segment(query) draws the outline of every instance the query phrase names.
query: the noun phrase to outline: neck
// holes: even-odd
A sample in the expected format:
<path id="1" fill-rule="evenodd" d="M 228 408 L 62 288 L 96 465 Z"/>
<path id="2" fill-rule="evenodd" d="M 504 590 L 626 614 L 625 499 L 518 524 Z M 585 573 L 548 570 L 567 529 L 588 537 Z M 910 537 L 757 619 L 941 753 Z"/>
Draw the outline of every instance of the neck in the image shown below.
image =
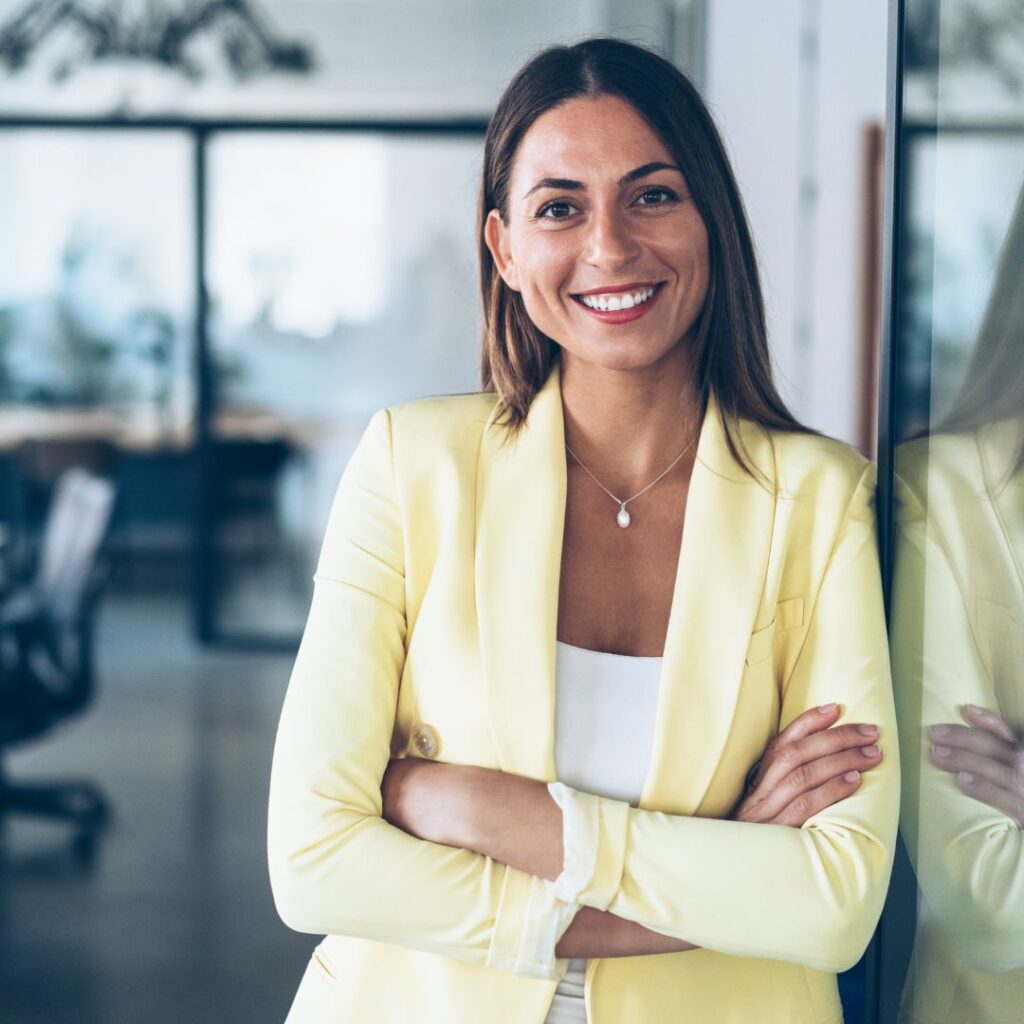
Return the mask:
<path id="1" fill-rule="evenodd" d="M 685 348 L 680 344 L 655 365 L 634 369 L 616 370 L 584 362 L 563 350 L 561 357 L 561 391 L 564 414 L 566 444 L 607 487 L 617 493 L 640 489 L 665 470 L 687 446 L 691 447 L 665 478 L 670 479 L 692 467 L 703 414 L 702 402 L 696 391 Z"/>

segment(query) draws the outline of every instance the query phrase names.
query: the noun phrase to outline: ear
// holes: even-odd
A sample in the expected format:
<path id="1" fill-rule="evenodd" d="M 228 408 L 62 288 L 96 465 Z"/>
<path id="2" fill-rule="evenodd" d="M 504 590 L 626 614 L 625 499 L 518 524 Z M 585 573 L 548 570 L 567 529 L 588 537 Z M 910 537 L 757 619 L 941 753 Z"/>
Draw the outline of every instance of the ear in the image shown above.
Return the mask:
<path id="1" fill-rule="evenodd" d="M 509 230 L 502 220 L 497 209 L 491 209 L 486 218 L 484 228 L 484 239 L 494 261 L 496 269 L 507 286 L 512 290 L 520 291 L 518 269 L 511 255 Z"/>

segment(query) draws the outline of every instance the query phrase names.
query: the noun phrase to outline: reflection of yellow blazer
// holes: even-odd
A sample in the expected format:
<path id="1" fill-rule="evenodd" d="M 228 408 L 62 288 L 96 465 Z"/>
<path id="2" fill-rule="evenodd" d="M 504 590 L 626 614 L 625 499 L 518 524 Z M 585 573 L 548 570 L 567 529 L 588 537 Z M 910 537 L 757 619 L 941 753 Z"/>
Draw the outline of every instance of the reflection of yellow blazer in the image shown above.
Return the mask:
<path id="1" fill-rule="evenodd" d="M 892 662 L 904 757 L 902 828 L 923 894 L 913 956 L 899 1018 L 909 1023 L 941 1021 L 990 1024 L 1020 1019 L 1024 993 L 1024 835 L 1014 819 L 961 791 L 950 774 L 929 763 L 927 726 L 945 722 L 966 724 L 957 707 L 968 702 L 995 710 L 1020 734 L 1024 728 L 1024 475 L 1006 480 L 1020 439 L 1021 423 L 1010 418 L 968 433 L 932 436 L 905 443 L 897 451 L 897 529 L 893 605 Z"/>
<path id="2" fill-rule="evenodd" d="M 491 422 L 494 394 L 425 398 L 375 414 L 341 480 L 318 565 L 314 598 L 284 705 L 273 762 L 269 815 L 269 860 L 274 897 L 283 920 L 297 930 L 327 935 L 310 961 L 288 1018 L 297 1024 L 362 1021 L 384 1024 L 541 1024 L 567 961 L 537 963 L 530 955 L 540 879 L 476 853 L 419 840 L 381 818 L 380 780 L 390 757 L 403 752 L 553 781 L 556 618 L 567 483 L 559 365 L 533 401 L 524 435 L 504 448 Z M 729 455 L 712 395 L 699 438 L 667 634 L 651 763 L 641 799 L 600 852 L 597 874 L 614 881 L 600 908 L 704 947 L 696 951 L 589 960 L 586 978 L 588 1016 L 596 1024 L 689 1020 L 719 1024 L 823 1024 L 842 1020 L 834 974 L 859 960 L 880 914 L 891 867 L 899 801 L 897 743 L 873 514 L 874 466 L 843 442 L 740 425 L 750 455 L 782 488 L 777 497 L 742 473 Z M 748 771 L 777 730 L 808 707 L 835 700 L 845 705 L 844 720 L 877 722 L 887 757 L 849 797 L 797 828 L 727 821 Z"/>

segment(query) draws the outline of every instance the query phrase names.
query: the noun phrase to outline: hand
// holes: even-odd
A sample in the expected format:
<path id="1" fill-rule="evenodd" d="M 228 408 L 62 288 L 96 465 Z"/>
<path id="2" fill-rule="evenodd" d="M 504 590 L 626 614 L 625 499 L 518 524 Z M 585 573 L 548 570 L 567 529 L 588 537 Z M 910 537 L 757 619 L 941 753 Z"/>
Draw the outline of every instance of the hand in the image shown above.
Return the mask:
<path id="1" fill-rule="evenodd" d="M 933 743 L 929 752 L 929 762 L 942 770 L 955 773 L 954 781 L 961 791 L 1013 818 L 1019 827 L 1024 827 L 1024 750 L 1019 739 L 1007 723 L 994 712 L 966 703 L 960 710 L 968 725 L 944 723 L 931 726 L 928 731 Z"/>
<path id="2" fill-rule="evenodd" d="M 745 793 L 730 816 L 730 820 L 783 824 L 799 828 L 812 816 L 853 793 L 860 785 L 860 773 L 880 763 L 883 755 L 877 745 L 878 729 L 870 724 L 853 724 L 831 727 L 838 717 L 840 708 L 833 704 L 828 711 L 812 708 L 798 716 L 770 742 L 755 774 L 753 786 Z"/>
<path id="3" fill-rule="evenodd" d="M 418 838 L 451 846 L 464 846 L 464 837 L 467 832 L 474 769 L 470 766 L 456 765 L 411 756 L 390 759 L 381 782 L 382 815 L 389 823 Z"/>

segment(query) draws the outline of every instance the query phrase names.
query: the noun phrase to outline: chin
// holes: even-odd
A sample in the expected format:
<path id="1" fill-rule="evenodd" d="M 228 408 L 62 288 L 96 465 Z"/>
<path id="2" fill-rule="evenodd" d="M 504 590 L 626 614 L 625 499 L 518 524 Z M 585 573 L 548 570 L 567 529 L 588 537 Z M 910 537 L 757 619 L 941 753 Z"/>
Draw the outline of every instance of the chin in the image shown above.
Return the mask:
<path id="1" fill-rule="evenodd" d="M 625 371 L 643 369 L 657 363 L 661 357 L 659 354 L 640 352 L 627 347 L 614 351 L 598 351 L 594 350 L 586 351 L 563 351 L 563 359 L 567 353 L 571 359 L 578 359 L 580 362 L 610 370 Z"/>

